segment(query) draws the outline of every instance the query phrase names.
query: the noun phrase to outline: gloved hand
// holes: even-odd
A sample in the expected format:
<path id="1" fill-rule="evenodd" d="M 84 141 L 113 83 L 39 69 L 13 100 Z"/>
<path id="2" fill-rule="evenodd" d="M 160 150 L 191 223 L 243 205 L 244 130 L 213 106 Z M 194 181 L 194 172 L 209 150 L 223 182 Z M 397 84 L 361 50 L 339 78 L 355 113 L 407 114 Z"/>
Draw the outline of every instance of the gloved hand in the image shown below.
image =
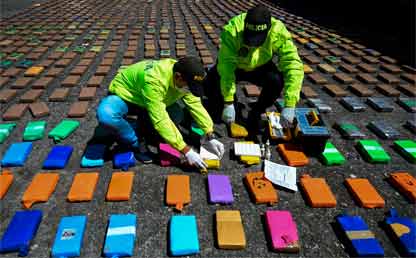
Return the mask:
<path id="1" fill-rule="evenodd" d="M 207 142 L 206 146 L 208 151 L 212 152 L 213 153 L 218 156 L 220 160 L 221 160 L 223 156 L 225 151 L 224 146 L 221 142 L 216 139 L 211 139 L 211 140 Z"/>
<path id="2" fill-rule="evenodd" d="M 197 153 L 191 148 L 185 155 L 186 158 L 189 164 L 192 165 L 196 166 L 199 168 L 203 169 L 207 169 L 208 167 L 206 163 L 202 160 L 201 156 Z"/>
<path id="3" fill-rule="evenodd" d="M 289 128 L 293 127 L 293 123 L 295 116 L 295 108 L 290 108 L 286 107 L 288 108 L 284 108 L 282 112 L 281 111 L 280 124 L 285 128 Z"/>
<path id="4" fill-rule="evenodd" d="M 233 104 L 225 104 L 224 107 L 222 114 L 222 119 L 225 123 L 229 124 L 234 122 L 236 114 L 235 109 Z"/>

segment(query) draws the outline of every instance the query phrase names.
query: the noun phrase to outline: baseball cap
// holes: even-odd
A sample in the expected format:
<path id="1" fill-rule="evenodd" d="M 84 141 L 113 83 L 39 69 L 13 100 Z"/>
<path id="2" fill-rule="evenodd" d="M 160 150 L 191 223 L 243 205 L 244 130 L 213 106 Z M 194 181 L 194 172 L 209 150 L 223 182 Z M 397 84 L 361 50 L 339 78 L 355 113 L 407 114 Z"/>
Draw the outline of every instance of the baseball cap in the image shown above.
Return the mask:
<path id="1" fill-rule="evenodd" d="M 244 34 L 243 35 L 244 43 L 249 46 L 254 46 L 256 47 L 262 45 L 266 38 L 269 30 L 271 26 L 271 13 L 266 7 L 262 5 L 257 6 L 252 8 L 248 10 L 245 20 Z"/>
<path id="2" fill-rule="evenodd" d="M 202 63 L 200 59 L 196 57 L 192 56 L 188 56 L 179 59 L 174 65 L 173 72 L 179 72 L 187 83 L 190 91 L 192 94 L 198 97 L 202 97 L 204 95 L 203 84 L 203 80 L 205 79 L 206 73 Z"/>

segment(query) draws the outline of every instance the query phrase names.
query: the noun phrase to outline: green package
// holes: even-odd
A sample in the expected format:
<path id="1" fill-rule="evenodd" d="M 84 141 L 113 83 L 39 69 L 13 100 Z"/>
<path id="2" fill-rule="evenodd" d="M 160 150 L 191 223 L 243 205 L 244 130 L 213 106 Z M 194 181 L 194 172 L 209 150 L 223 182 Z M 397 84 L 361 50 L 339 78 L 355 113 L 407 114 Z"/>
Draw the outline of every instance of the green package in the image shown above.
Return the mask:
<path id="1" fill-rule="evenodd" d="M 0 124 L 0 143 L 3 143 L 8 136 L 9 136 L 11 132 L 14 128 L 17 125 L 14 123 L 8 123 L 4 124 Z"/>
<path id="2" fill-rule="evenodd" d="M 203 130 L 196 125 L 195 123 L 192 123 L 191 128 L 192 132 L 200 136 L 203 136 L 205 134 Z"/>
<path id="3" fill-rule="evenodd" d="M 391 159 L 389 155 L 383 148 L 376 140 L 360 140 L 358 143 L 358 149 L 362 154 L 367 161 L 371 163 L 388 163 Z"/>
<path id="4" fill-rule="evenodd" d="M 416 142 L 412 140 L 397 140 L 393 142 L 395 147 L 402 156 L 410 162 L 412 163 L 416 163 Z"/>
<path id="5" fill-rule="evenodd" d="M 73 120 L 64 119 L 53 129 L 49 132 L 49 138 L 53 138 L 56 143 L 58 143 L 66 138 L 74 131 L 79 127 L 80 123 L 79 121 Z"/>
<path id="6" fill-rule="evenodd" d="M 33 141 L 38 140 L 43 138 L 46 126 L 46 121 L 32 121 L 28 123 L 24 130 L 23 136 L 23 140 L 26 141 Z"/>
<path id="7" fill-rule="evenodd" d="M 325 165 L 340 165 L 346 162 L 344 157 L 336 148 L 331 142 L 327 141 L 323 152 L 321 155 L 321 157 Z"/>

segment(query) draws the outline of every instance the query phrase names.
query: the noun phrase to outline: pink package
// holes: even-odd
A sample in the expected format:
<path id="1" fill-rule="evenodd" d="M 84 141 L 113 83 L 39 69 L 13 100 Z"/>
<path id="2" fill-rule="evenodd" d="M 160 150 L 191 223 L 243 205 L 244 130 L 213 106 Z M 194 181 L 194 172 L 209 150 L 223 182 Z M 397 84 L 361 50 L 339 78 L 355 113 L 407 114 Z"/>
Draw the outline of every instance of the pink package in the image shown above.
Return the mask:
<path id="1" fill-rule="evenodd" d="M 172 147 L 168 144 L 164 143 L 160 143 L 159 146 L 159 150 L 160 162 L 161 166 L 171 166 L 180 164 L 180 161 L 181 153 Z"/>
<path id="2" fill-rule="evenodd" d="M 265 217 L 267 226 L 270 238 L 272 243 L 272 247 L 275 251 L 288 252 L 299 252 L 299 239 L 296 225 L 289 211 L 275 211 L 270 210 L 265 212 Z"/>

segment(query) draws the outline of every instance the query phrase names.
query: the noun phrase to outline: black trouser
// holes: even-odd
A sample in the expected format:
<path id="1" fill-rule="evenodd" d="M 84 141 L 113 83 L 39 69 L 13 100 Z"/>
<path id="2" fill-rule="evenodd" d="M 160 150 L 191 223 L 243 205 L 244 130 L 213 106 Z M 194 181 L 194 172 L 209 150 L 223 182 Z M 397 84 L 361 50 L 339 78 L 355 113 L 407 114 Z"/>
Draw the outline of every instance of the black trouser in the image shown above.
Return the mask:
<path id="1" fill-rule="evenodd" d="M 236 83 L 240 81 L 247 81 L 262 88 L 260 96 L 249 113 L 248 124 L 252 121 L 259 121 L 261 113 L 265 112 L 266 108 L 270 107 L 280 95 L 283 88 L 283 76 L 274 63 L 271 61 L 249 72 L 239 69 L 235 70 Z M 220 122 L 223 108 L 224 102 L 220 87 L 220 77 L 217 70 L 217 64 L 208 71 L 207 77 L 204 83 L 204 89 L 207 99 L 204 105 L 212 117 L 215 122 Z"/>

